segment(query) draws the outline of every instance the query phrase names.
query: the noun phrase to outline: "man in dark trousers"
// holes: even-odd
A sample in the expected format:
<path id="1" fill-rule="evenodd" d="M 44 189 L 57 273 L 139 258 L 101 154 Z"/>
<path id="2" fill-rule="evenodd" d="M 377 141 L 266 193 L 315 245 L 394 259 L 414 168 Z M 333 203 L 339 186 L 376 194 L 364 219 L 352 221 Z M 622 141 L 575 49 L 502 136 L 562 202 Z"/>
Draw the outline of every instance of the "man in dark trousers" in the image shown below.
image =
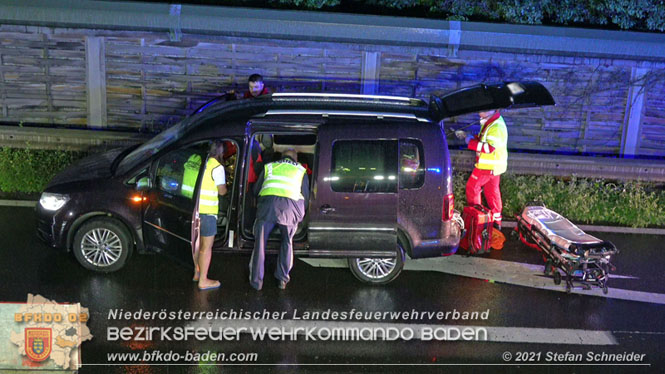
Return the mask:
<path id="1" fill-rule="evenodd" d="M 265 165 L 264 170 L 255 184 L 254 190 L 258 195 L 257 217 L 254 226 L 254 233 L 255 243 L 249 267 L 250 273 L 250 285 L 258 291 L 262 288 L 264 273 L 265 250 L 270 233 L 275 226 L 279 226 L 281 237 L 281 246 L 276 269 L 274 274 L 278 281 L 278 288 L 285 289 L 289 279 L 289 273 L 293 265 L 293 253 L 292 240 L 295 234 L 299 223 L 303 220 L 309 197 L 309 180 L 305 169 L 297 161 L 297 154 L 294 149 L 284 150 L 282 159 Z"/>

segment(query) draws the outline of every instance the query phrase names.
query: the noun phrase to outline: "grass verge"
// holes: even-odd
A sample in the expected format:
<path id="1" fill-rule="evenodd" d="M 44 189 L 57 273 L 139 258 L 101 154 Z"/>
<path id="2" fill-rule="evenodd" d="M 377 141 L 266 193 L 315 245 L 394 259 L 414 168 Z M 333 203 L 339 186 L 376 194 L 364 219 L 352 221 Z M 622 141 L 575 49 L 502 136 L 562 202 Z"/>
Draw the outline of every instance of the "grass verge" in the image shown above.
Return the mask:
<path id="1" fill-rule="evenodd" d="M 620 182 L 601 179 L 580 178 L 575 176 L 568 178 L 556 178 L 551 176 L 518 175 L 506 174 L 501 176 L 501 188 L 503 203 L 503 218 L 511 218 L 518 214 L 529 201 L 541 201 L 549 208 L 559 213 L 575 223 L 613 225 L 635 227 L 665 227 L 665 192 L 662 187 L 652 183 L 637 181 Z M 461 211 L 465 202 L 465 187 L 469 173 L 455 173 L 453 178 L 456 209 Z"/>

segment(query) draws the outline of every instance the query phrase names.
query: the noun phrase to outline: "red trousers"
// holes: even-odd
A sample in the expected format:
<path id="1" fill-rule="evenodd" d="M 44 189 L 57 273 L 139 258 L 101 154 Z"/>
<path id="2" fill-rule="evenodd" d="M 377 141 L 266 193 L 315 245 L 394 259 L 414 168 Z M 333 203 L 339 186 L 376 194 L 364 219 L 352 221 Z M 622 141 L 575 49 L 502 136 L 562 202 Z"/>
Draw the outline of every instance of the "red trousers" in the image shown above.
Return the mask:
<path id="1" fill-rule="evenodd" d="M 494 221 L 501 225 L 502 218 L 501 214 L 502 210 L 502 202 L 500 188 L 500 176 L 494 175 L 491 170 L 482 170 L 475 168 L 474 169 L 466 185 L 466 195 L 467 205 L 482 205 L 481 192 L 482 190 L 493 216 Z"/>

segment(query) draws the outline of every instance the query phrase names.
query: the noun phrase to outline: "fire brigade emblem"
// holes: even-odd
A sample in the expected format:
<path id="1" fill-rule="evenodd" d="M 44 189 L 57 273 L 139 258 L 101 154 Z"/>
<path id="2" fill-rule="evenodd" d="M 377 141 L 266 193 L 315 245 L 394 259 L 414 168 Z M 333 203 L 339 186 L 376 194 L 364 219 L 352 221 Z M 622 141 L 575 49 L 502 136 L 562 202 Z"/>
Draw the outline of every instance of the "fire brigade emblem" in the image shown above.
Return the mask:
<path id="1" fill-rule="evenodd" d="M 52 344 L 52 328 L 25 328 L 25 351 L 27 356 L 33 361 L 40 362 L 48 359 L 51 352 Z"/>

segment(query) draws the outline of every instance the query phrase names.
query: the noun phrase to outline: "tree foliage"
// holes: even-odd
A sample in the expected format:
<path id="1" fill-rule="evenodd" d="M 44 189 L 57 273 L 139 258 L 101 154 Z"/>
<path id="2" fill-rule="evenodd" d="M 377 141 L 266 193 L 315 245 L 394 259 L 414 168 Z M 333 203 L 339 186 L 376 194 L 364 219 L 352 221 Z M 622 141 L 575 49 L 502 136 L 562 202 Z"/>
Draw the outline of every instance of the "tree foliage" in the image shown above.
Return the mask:
<path id="1" fill-rule="evenodd" d="M 408 11 L 408 15 L 453 20 L 489 21 L 519 24 L 537 24 L 570 25 L 654 31 L 665 32 L 665 0 L 270 0 L 282 7 L 300 9 L 353 10 L 355 6 L 365 12 L 396 15 L 404 15 L 404 11 Z"/>

